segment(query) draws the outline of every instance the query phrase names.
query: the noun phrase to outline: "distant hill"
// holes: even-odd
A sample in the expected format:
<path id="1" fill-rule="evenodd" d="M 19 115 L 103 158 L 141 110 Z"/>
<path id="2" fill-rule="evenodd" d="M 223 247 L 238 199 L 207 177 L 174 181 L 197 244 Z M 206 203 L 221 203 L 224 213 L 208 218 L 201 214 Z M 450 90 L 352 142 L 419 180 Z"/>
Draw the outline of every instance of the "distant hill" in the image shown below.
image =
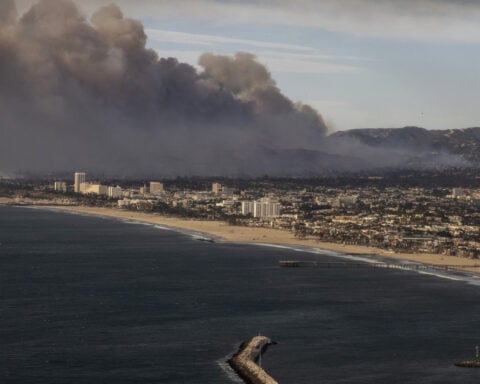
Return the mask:
<path id="1" fill-rule="evenodd" d="M 253 145 L 246 149 L 234 151 L 229 147 L 223 148 L 219 145 L 214 152 L 205 151 L 199 161 L 193 163 L 182 151 L 175 156 L 168 153 L 158 155 L 157 160 L 159 168 L 158 175 L 165 177 L 188 176 L 193 175 L 255 177 L 266 175 L 273 176 L 296 176 L 307 177 L 336 175 L 340 173 L 357 173 L 366 171 L 427 170 L 443 170 L 453 168 L 473 167 L 480 169 L 480 127 L 446 130 L 428 130 L 417 127 L 398 128 L 358 129 L 336 132 L 321 138 L 311 145 L 312 149 L 299 148 L 294 145 L 289 148 L 273 148 L 267 145 Z M 134 162 L 132 169 L 126 168 L 125 174 L 149 175 L 152 169 L 140 170 Z M 0 173 L 0 180 L 8 175 Z M 71 172 L 69 167 L 65 172 Z"/>
<path id="2" fill-rule="evenodd" d="M 368 164 L 368 168 L 387 168 L 391 167 L 414 168 L 441 168 L 459 166 L 480 166 L 480 127 L 476 127 L 464 129 L 438 130 L 428 130 L 417 127 L 396 128 L 358 129 L 336 132 L 327 137 L 321 150 L 328 153 L 339 155 L 346 155 L 360 159 Z"/>
<path id="3" fill-rule="evenodd" d="M 240 175 L 259 176 L 267 174 L 273 176 L 305 176 L 328 175 L 336 173 L 402 169 L 421 170 L 438 170 L 456 167 L 480 167 L 480 128 L 474 128 L 450 130 L 429 130 L 417 127 L 398 128 L 358 129 L 336 132 L 324 138 L 316 149 L 274 149 L 267 147 L 254 147 L 251 153 L 246 153 L 241 158 L 232 158 L 231 162 L 225 160 L 217 165 L 218 173 L 225 175 L 231 174 Z"/>

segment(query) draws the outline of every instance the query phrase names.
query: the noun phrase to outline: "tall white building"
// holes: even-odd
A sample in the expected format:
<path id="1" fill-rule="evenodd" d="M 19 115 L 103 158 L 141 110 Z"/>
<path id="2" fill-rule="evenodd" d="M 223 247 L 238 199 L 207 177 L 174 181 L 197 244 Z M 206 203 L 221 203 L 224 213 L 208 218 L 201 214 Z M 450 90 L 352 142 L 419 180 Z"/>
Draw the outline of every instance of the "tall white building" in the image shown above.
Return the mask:
<path id="1" fill-rule="evenodd" d="M 281 212 L 281 204 L 277 202 L 271 201 L 267 199 L 263 199 L 255 201 L 242 201 L 242 214 L 245 215 L 252 214 L 256 218 L 263 218 L 276 217 L 280 216 Z"/>
<path id="2" fill-rule="evenodd" d="M 150 184 L 150 193 L 153 194 L 160 193 L 164 192 L 164 188 L 163 184 L 159 182 L 155 182 L 151 181 Z"/>
<path id="3" fill-rule="evenodd" d="M 86 182 L 86 174 L 83 172 L 75 172 L 74 177 L 74 192 L 76 193 L 80 193 L 81 191 L 81 184 Z"/>
<path id="4" fill-rule="evenodd" d="M 253 215 L 254 211 L 254 206 L 255 202 L 253 201 L 242 201 L 241 210 L 242 208 L 242 215 L 246 216 L 246 215 L 250 214 Z"/>

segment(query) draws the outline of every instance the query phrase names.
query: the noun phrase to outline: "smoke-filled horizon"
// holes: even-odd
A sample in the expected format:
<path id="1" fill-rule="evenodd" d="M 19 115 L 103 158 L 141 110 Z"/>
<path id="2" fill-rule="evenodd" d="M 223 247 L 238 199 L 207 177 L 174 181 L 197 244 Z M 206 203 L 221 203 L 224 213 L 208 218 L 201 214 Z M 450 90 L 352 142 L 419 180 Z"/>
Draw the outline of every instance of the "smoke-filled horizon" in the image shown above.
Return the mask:
<path id="1" fill-rule="evenodd" d="M 87 21 L 72 0 L 40 0 L 21 16 L 17 14 L 14 0 L 1 0 L 0 5 L 0 171 L 56 172 L 72 169 L 129 174 L 147 173 L 188 175 L 268 173 L 270 165 L 264 154 L 282 150 L 317 149 L 328 130 L 319 113 L 309 106 L 293 102 L 280 91 L 268 70 L 249 53 L 241 52 L 233 56 L 224 56 L 206 53 L 199 58 L 200 71 L 173 58 L 161 58 L 152 50 L 146 48 L 147 39 L 142 23 L 124 16 L 119 6 L 111 5 L 101 8 Z"/>

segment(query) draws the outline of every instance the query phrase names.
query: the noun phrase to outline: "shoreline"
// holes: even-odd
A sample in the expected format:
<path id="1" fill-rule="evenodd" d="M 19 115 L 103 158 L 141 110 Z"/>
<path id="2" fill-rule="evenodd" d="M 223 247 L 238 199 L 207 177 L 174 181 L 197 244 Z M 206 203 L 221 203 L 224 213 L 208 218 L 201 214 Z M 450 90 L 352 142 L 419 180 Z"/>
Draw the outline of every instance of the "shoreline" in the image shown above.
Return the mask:
<path id="1" fill-rule="evenodd" d="M 293 233 L 277 229 L 262 227 L 254 227 L 232 226 L 224 222 L 176 218 L 158 214 L 123 210 L 115 208 L 76 206 L 46 205 L 28 204 L 21 207 L 51 210 L 70 213 L 112 218 L 123 220 L 133 221 L 166 227 L 165 229 L 196 236 L 203 241 L 230 242 L 234 243 L 286 247 L 298 246 L 307 249 L 330 251 L 345 255 L 358 256 L 369 256 L 388 259 L 426 264 L 442 267 L 449 266 L 463 272 L 480 273 L 480 261 L 478 260 L 438 254 L 410 253 L 396 253 L 372 247 L 357 245 L 345 245 L 319 241 L 315 239 L 296 239 Z M 13 203 L 13 199 L 0 198 L 0 205 L 8 205 Z"/>

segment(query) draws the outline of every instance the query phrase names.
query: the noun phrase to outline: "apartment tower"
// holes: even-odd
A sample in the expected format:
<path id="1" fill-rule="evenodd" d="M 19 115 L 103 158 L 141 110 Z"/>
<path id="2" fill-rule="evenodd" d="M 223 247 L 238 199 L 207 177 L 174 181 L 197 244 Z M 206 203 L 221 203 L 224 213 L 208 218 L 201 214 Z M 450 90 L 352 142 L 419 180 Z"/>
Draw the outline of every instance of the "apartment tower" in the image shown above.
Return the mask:
<path id="1" fill-rule="evenodd" d="M 86 182 L 86 174 L 83 172 L 75 172 L 74 177 L 74 192 L 76 193 L 80 193 L 81 191 L 81 184 Z"/>

